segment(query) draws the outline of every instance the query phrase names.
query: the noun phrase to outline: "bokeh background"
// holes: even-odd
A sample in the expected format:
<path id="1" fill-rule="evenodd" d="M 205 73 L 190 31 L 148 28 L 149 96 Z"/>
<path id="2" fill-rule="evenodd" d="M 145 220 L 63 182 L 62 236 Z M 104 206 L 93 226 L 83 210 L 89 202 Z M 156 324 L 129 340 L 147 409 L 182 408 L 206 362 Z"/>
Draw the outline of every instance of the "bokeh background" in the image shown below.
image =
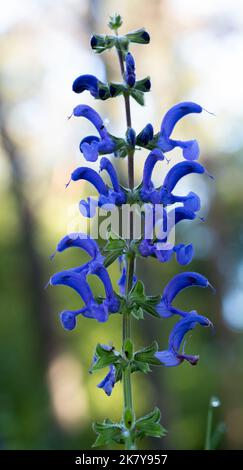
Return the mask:
<path id="1" fill-rule="evenodd" d="M 189 116 L 177 125 L 175 133 L 176 138 L 198 138 L 201 146 L 201 160 L 216 181 L 196 176 L 185 178 L 180 190 L 187 192 L 189 187 L 199 193 L 203 202 L 201 213 L 207 220 L 182 224 L 177 235 L 181 242 L 193 241 L 196 252 L 191 268 L 205 274 L 217 289 L 216 295 L 200 289 L 192 289 L 180 295 L 180 305 L 196 309 L 213 320 L 215 327 L 213 333 L 197 327 L 187 344 L 187 349 L 201 355 L 197 368 L 184 363 L 178 368 L 157 368 L 148 376 L 133 376 L 133 384 L 137 415 L 142 415 L 158 405 L 162 411 L 162 422 L 169 432 L 163 441 L 144 442 L 144 448 L 202 449 L 204 445 L 208 405 L 211 395 L 219 396 L 222 406 L 215 411 L 214 422 L 225 422 L 226 432 L 219 446 L 223 449 L 242 448 L 243 440 L 243 257 L 242 253 L 243 243 L 243 86 L 243 6 L 241 0 L 206 0 L 202 2 L 191 0 L 60 0 L 10 0 L 1 3 L 0 140 L 0 196 L 1 200 L 0 261 L 0 446 L 4 449 L 49 449 L 90 448 L 94 438 L 91 428 L 91 420 L 102 420 L 106 415 L 115 420 L 120 418 L 122 405 L 121 386 L 117 384 L 110 399 L 95 385 L 102 379 L 103 371 L 90 377 L 88 370 L 97 340 L 102 343 L 112 341 L 119 348 L 121 323 L 114 315 L 105 325 L 81 318 L 74 333 L 63 332 L 59 323 L 58 312 L 66 308 L 80 306 L 78 297 L 67 288 L 43 288 L 52 273 L 85 259 L 76 251 L 56 256 L 52 262 L 48 259 L 60 238 L 71 229 L 82 229 L 82 221 L 77 212 L 77 201 L 87 193 L 87 185 L 72 185 L 64 190 L 71 171 L 82 162 L 78 148 L 79 140 L 92 128 L 85 120 L 65 119 L 77 103 L 92 104 L 104 116 L 107 127 L 112 133 L 119 134 L 125 131 L 123 98 L 94 103 L 88 93 L 78 96 L 71 93 L 72 80 L 82 73 L 93 73 L 101 79 L 119 79 L 117 56 L 112 52 L 97 56 L 90 50 L 89 41 L 92 32 L 108 33 L 107 22 L 109 14 L 120 12 L 124 19 L 123 32 L 145 26 L 152 38 L 148 46 L 132 45 L 139 78 L 149 74 L 152 80 L 152 91 L 146 98 L 146 108 L 132 103 L 133 127 L 139 132 L 149 120 L 158 129 L 166 109 L 179 101 L 194 100 L 213 113 Z M 137 274 L 147 283 L 147 291 L 154 294 L 160 293 L 168 279 L 182 268 L 174 263 L 163 265 L 151 260 L 138 263 Z M 166 347 L 171 321 L 161 321 L 150 317 L 138 323 L 134 320 L 135 340 L 138 347 L 157 339 L 161 349 Z M 136 155 L 136 175 L 139 182 L 145 154 L 141 152 Z M 115 284 L 119 274 L 114 266 L 110 271 Z M 164 171 L 158 164 L 156 177 L 160 182 Z M 119 166 L 121 178 L 125 181 L 125 164 Z M 172 159 L 178 158 L 180 154 L 175 151 Z M 93 284 L 94 289 L 99 293 L 99 286 Z"/>

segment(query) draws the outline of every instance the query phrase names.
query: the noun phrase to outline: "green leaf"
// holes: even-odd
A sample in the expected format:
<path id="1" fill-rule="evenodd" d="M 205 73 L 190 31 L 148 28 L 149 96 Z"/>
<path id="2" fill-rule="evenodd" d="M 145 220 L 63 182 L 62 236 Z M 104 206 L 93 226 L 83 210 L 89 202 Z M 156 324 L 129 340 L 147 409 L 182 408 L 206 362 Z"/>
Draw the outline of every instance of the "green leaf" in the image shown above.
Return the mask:
<path id="1" fill-rule="evenodd" d="M 141 29 L 127 33 L 126 36 L 129 40 L 131 42 L 141 44 L 148 44 L 150 40 L 150 39 L 149 35 L 144 28 L 141 28 Z"/>
<path id="2" fill-rule="evenodd" d="M 154 341 L 150 346 L 143 348 L 138 351 L 134 354 L 134 360 L 136 360 L 140 362 L 142 362 L 153 365 L 161 365 L 161 363 L 154 355 L 158 350 L 158 345 L 156 341 Z"/>
<path id="3" fill-rule="evenodd" d="M 107 254 L 104 261 L 104 266 L 107 267 L 111 265 L 122 253 L 120 250 L 118 251 L 113 251 Z"/>
<path id="4" fill-rule="evenodd" d="M 160 424 L 161 415 L 160 410 L 156 407 L 153 411 L 146 415 L 136 421 L 136 429 L 138 432 L 137 438 L 141 438 L 145 436 L 158 437 L 158 438 L 163 437 L 166 433 L 167 432 L 164 427 Z"/>
<path id="5" fill-rule="evenodd" d="M 151 370 L 148 364 L 146 363 L 133 360 L 131 363 L 131 372 L 139 372 L 137 371 L 147 374 L 149 372 L 151 372 Z"/>
<path id="6" fill-rule="evenodd" d="M 148 313 L 157 318 L 160 318 L 161 320 L 161 317 L 154 307 L 153 303 L 152 306 L 149 301 L 145 300 L 146 301 L 138 301 L 138 302 L 143 309 Z"/>
<path id="7" fill-rule="evenodd" d="M 145 293 L 145 289 L 144 285 L 142 281 L 138 280 L 132 288 L 129 294 L 129 300 L 134 301 L 138 300 L 136 299 L 141 299 L 146 298 Z"/>
<path id="8" fill-rule="evenodd" d="M 138 320 L 144 319 L 144 315 L 142 307 L 135 307 L 131 310 L 131 314 L 134 315 L 132 316 Z"/>
<path id="9" fill-rule="evenodd" d="M 108 24 L 109 28 L 116 31 L 116 30 L 122 26 L 123 20 L 120 14 L 115 14 L 112 16 L 110 16 L 110 19 Z"/>
<path id="10" fill-rule="evenodd" d="M 110 82 L 109 85 L 110 96 L 113 98 L 114 97 L 116 97 L 126 92 L 126 86 L 124 84 L 120 83 L 118 83 Z"/>
<path id="11" fill-rule="evenodd" d="M 116 45 L 117 40 L 116 36 L 106 35 L 98 35 L 96 34 L 92 36 L 92 49 L 95 50 L 96 53 L 101 53 L 108 49 L 109 49 Z"/>
<path id="12" fill-rule="evenodd" d="M 136 88 L 131 88 L 130 90 L 129 88 L 129 93 L 137 102 L 139 104 L 142 106 L 144 106 L 145 102 L 144 101 L 144 96 L 143 92 L 140 91 L 135 89 Z"/>
<path id="13" fill-rule="evenodd" d="M 107 445 L 114 443 L 124 443 L 124 439 L 122 430 L 122 426 L 119 424 L 114 423 L 108 419 L 103 422 L 104 423 L 99 423 L 95 422 L 92 427 L 93 427 L 94 432 L 99 435 L 98 436 L 95 442 L 92 447 L 95 447 Z"/>
<path id="14" fill-rule="evenodd" d="M 149 92 L 150 90 L 151 83 L 150 82 L 150 77 L 148 76 L 143 79 L 136 81 L 135 86 L 134 84 L 134 89 L 143 92 Z"/>
<path id="15" fill-rule="evenodd" d="M 118 352 L 113 350 L 114 349 L 108 350 L 104 349 L 102 345 L 101 344 L 97 344 L 96 348 L 95 355 L 97 359 L 93 364 L 90 369 L 90 373 L 92 373 L 105 367 L 109 366 L 110 364 L 114 364 L 120 361 L 121 357 L 119 353 Z"/>

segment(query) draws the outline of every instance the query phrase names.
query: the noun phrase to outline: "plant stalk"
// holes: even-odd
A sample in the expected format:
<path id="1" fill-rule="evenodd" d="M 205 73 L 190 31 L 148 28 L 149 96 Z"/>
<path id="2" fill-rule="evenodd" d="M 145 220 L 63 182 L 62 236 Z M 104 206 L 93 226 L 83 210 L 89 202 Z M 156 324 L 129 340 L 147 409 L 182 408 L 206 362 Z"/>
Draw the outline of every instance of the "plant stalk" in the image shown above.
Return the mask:
<path id="1" fill-rule="evenodd" d="M 131 415 L 132 421 L 127 429 L 128 435 L 125 441 L 125 447 L 127 451 L 136 448 L 131 438 L 130 429 L 132 426 L 134 420 L 134 416 L 131 381 L 131 370 L 129 365 L 123 370 L 123 384 L 124 406 L 124 417 L 128 411 Z M 126 295 L 128 295 L 133 285 L 133 280 L 135 264 L 135 260 L 134 253 L 131 253 L 127 258 L 127 268 L 126 291 Z M 123 351 L 125 354 L 125 348 L 126 340 L 131 338 L 131 317 L 130 312 L 125 312 L 123 316 Z M 134 150 L 130 150 L 128 153 L 128 185 L 130 190 L 134 190 Z M 132 128 L 130 102 L 130 98 L 128 94 L 124 94 L 126 121 L 127 128 Z M 122 51 L 117 49 L 121 73 L 123 79 L 125 72 Z M 133 215 L 131 211 L 129 219 L 130 219 L 129 242 L 133 241 Z"/>

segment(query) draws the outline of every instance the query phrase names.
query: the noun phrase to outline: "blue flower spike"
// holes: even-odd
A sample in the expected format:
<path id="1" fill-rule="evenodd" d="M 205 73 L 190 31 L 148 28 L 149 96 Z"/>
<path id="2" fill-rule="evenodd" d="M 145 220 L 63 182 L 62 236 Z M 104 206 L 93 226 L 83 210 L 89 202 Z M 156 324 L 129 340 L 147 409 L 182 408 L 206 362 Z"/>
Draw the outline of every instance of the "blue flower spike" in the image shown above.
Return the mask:
<path id="1" fill-rule="evenodd" d="M 137 258 L 140 258 L 141 266 L 146 262 L 145 258 L 152 257 L 154 262 L 167 263 L 173 260 L 175 266 L 188 266 L 194 257 L 194 246 L 188 241 L 178 240 L 177 228 L 179 223 L 195 224 L 203 220 L 200 213 L 201 203 L 199 194 L 190 190 L 190 179 L 188 178 L 189 190 L 179 192 L 186 177 L 199 178 L 207 176 L 214 179 L 198 161 L 200 154 L 198 141 L 194 138 L 187 140 L 176 140 L 176 126 L 185 116 L 201 114 L 206 109 L 192 101 L 178 102 L 164 114 L 159 132 L 155 133 L 152 123 L 145 121 L 138 131 L 129 100 L 134 99 L 138 105 L 144 106 L 144 95 L 151 90 L 151 77 L 145 73 L 142 79 L 137 80 L 135 59 L 130 50 L 131 44 L 147 44 L 151 41 L 148 32 L 143 28 L 121 35 L 118 31 L 124 22 L 118 13 L 111 17 L 108 24 L 112 34 L 92 34 L 90 45 L 97 55 L 115 48 L 120 68 L 120 82 L 108 81 L 104 83 L 93 74 L 82 74 L 75 79 L 72 85 L 73 93 L 80 94 L 87 92 L 96 100 L 114 99 L 119 96 L 124 100 L 126 117 L 124 127 L 122 122 L 117 126 L 126 128 L 122 136 L 116 136 L 109 133 L 106 121 L 95 109 L 85 103 L 75 106 L 71 116 L 85 119 L 94 127 L 90 134 L 82 136 L 79 146 L 82 158 L 90 163 L 87 167 L 82 164 L 73 170 L 67 186 L 74 181 L 82 188 L 91 185 L 94 194 L 90 191 L 87 198 L 79 200 L 79 209 L 82 217 L 93 218 L 99 211 L 98 230 L 107 211 L 105 242 L 101 242 L 84 233 L 76 232 L 65 235 L 59 242 L 51 258 L 65 252 L 67 257 L 70 249 L 77 251 L 76 265 L 51 275 L 49 285 L 66 287 L 67 296 L 74 291 L 80 304 L 75 310 L 69 305 L 59 314 L 62 327 L 68 332 L 83 326 L 80 317 L 85 317 L 92 330 L 89 320 L 95 320 L 102 336 L 106 335 L 105 324 L 115 314 L 122 316 L 122 338 L 120 352 L 109 345 L 98 343 L 90 372 L 105 368 L 106 372 L 97 387 L 110 397 L 117 382 L 122 381 L 123 399 L 123 413 L 118 423 L 105 418 L 102 423 L 94 423 L 93 428 L 97 436 L 94 446 L 103 446 L 110 448 L 123 445 L 127 451 L 139 448 L 138 441 L 144 437 L 163 437 L 165 431 L 160 422 L 160 413 L 157 409 L 138 419 L 134 413 L 131 381 L 133 372 L 147 373 L 154 364 L 173 368 L 185 362 L 196 366 L 200 356 L 187 352 L 186 335 L 197 327 L 212 327 L 211 321 L 194 308 L 176 303 L 181 292 L 194 287 L 205 289 L 212 286 L 206 277 L 190 268 L 186 271 L 175 274 L 163 288 L 161 295 L 147 295 L 147 289 L 136 274 Z M 135 352 L 131 324 L 142 319 L 148 313 L 158 322 L 158 331 L 164 331 L 162 323 L 172 316 L 175 321 L 167 340 L 167 349 L 158 350 L 157 341 Z M 125 160 L 125 166 L 128 170 L 125 176 L 119 174 L 117 160 L 113 163 L 112 157 Z M 166 154 L 177 148 L 183 158 L 173 164 L 173 153 L 169 160 Z M 119 278 L 113 288 L 114 262 L 119 263 Z M 139 211 L 141 216 L 140 232 L 137 238 L 137 227 L 134 223 Z M 142 169 L 141 164 L 141 147 L 148 152 Z M 142 171 L 142 178 L 137 182 L 135 163 Z M 113 224 L 117 214 L 122 225 L 118 228 Z M 96 292 L 100 284 L 102 295 Z M 141 119 L 146 117 L 146 113 L 141 113 Z M 126 204 L 130 210 L 129 218 L 127 212 Z M 125 219 L 130 227 L 124 227 Z M 152 273 L 149 282 L 153 283 Z M 112 325 L 117 328 L 119 322 Z M 109 213 L 118 208 L 117 212 Z"/>

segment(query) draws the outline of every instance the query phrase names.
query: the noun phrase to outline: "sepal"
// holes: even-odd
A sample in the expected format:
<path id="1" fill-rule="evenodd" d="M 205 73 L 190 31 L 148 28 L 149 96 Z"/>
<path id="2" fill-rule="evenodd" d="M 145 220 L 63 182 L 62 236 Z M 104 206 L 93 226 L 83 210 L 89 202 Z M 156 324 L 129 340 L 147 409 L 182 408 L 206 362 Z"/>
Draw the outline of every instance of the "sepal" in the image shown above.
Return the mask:
<path id="1" fill-rule="evenodd" d="M 150 413 L 140 418 L 136 421 L 136 437 L 137 439 L 141 439 L 145 436 L 155 437 L 160 438 L 166 435 L 167 431 L 166 430 L 160 423 L 161 415 L 160 411 L 156 406 L 153 411 Z"/>
<path id="2" fill-rule="evenodd" d="M 104 266 L 107 267 L 113 263 L 118 257 L 125 253 L 126 253 L 127 248 L 126 241 L 112 233 L 113 232 L 109 232 L 108 240 L 103 250 L 104 256 L 105 254 Z"/>
<path id="3" fill-rule="evenodd" d="M 101 53 L 108 49 L 111 49 L 116 44 L 117 40 L 116 36 L 106 35 L 98 35 L 96 34 L 92 36 L 91 39 L 90 43 L 93 50 L 95 50 L 96 53 Z"/>
<path id="4" fill-rule="evenodd" d="M 144 106 L 145 102 L 144 101 L 144 96 L 143 92 L 138 90 L 135 88 L 130 88 L 129 91 L 130 96 L 132 96 L 134 98 L 136 102 L 142 106 Z"/>
<path id="5" fill-rule="evenodd" d="M 92 447 L 107 446 L 105 445 L 116 444 L 124 444 L 125 440 L 124 436 L 123 435 L 123 429 L 121 424 L 115 423 L 108 419 L 104 419 L 103 423 L 99 423 L 95 422 L 92 426 L 94 431 L 98 436 Z"/>
<path id="6" fill-rule="evenodd" d="M 139 362 L 148 364 L 156 366 L 157 365 L 161 365 L 161 362 L 155 357 L 155 353 L 158 352 L 158 345 L 156 341 L 154 341 L 151 345 L 141 349 L 134 353 L 134 360 Z"/>
<path id="7" fill-rule="evenodd" d="M 143 28 L 140 29 L 126 34 L 126 36 L 130 42 L 141 44 L 148 44 L 150 41 L 150 37 L 146 30 Z"/>
<path id="8" fill-rule="evenodd" d="M 115 364 L 120 361 L 121 357 L 121 356 L 119 352 L 114 350 L 113 348 L 109 349 L 104 348 L 101 344 L 98 343 L 96 347 L 95 356 L 96 360 L 93 363 L 89 371 L 91 373 L 106 367 L 112 364 Z"/>
<path id="9" fill-rule="evenodd" d="M 110 96 L 112 97 L 116 97 L 124 93 L 127 89 L 125 85 L 121 83 L 117 83 L 111 82 L 109 84 L 109 88 Z"/>
<path id="10" fill-rule="evenodd" d="M 139 280 L 133 287 L 130 292 L 128 296 L 128 305 L 131 312 L 134 317 L 142 320 L 143 316 L 140 309 L 158 318 L 161 317 L 156 310 L 156 306 L 159 300 L 160 300 L 160 296 L 147 296 L 145 293 L 144 284 Z"/>
<path id="11" fill-rule="evenodd" d="M 136 83 L 134 87 L 134 89 L 142 92 L 149 92 L 151 88 L 151 84 L 150 77 L 148 76 L 143 79 L 136 81 Z"/>

